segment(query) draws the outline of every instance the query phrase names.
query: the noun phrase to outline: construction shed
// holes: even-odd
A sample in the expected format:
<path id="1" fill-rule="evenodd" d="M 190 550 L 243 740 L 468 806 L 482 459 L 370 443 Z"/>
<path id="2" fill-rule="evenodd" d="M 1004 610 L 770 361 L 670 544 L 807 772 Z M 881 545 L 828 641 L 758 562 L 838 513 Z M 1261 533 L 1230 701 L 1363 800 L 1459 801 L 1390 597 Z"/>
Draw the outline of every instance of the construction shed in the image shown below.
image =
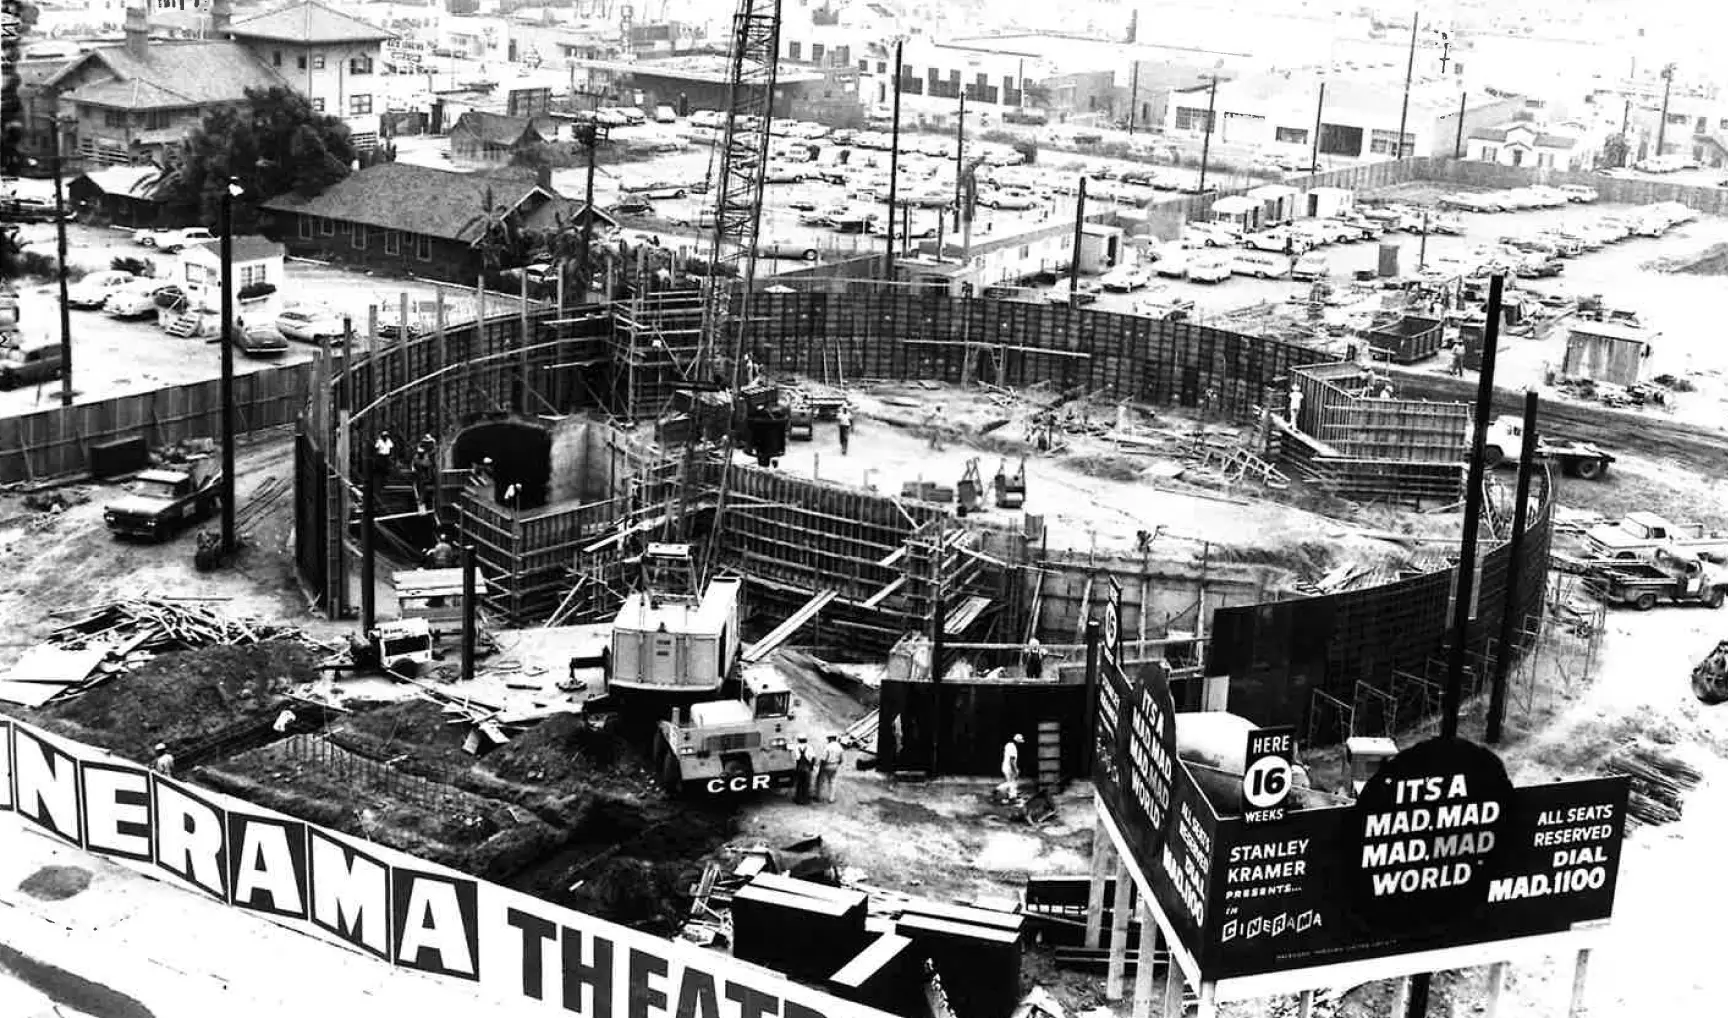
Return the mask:
<path id="1" fill-rule="evenodd" d="M 1332 187 L 1314 187 L 1305 194 L 1305 215 L 1310 218 L 1330 218 L 1344 214 L 1352 210 L 1355 204 L 1355 192 L 1349 189 Z"/>
<path id="2" fill-rule="evenodd" d="M 1249 189 L 1244 196 L 1258 203 L 1262 209 L 1260 214 L 1261 226 L 1266 227 L 1291 221 L 1295 218 L 1301 193 L 1295 187 L 1279 184 L 1268 184 Z"/>
<path id="3" fill-rule="evenodd" d="M 1562 371 L 1564 377 L 1579 378 L 1628 387 L 1638 384 L 1642 379 L 1644 368 L 1653 348 L 1651 342 L 1655 336 L 1647 330 L 1606 323 L 1580 322 L 1571 325 Z"/>
<path id="4" fill-rule="evenodd" d="M 1252 232 L 1258 229 L 1261 220 L 1262 206 L 1260 202 L 1242 195 L 1231 195 L 1217 200 L 1211 205 L 1212 221 L 1233 226 L 1245 232 Z"/>

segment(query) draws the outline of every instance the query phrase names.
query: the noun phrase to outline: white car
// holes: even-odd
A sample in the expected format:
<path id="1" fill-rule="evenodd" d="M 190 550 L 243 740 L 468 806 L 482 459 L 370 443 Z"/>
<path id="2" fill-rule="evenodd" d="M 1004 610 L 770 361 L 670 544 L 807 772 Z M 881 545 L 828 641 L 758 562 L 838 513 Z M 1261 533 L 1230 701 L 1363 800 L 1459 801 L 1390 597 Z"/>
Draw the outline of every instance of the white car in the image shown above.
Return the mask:
<path id="1" fill-rule="evenodd" d="M 1209 252 L 1199 254 L 1189 260 L 1187 266 L 1187 278 L 1194 282 L 1216 283 L 1228 280 L 1234 273 L 1234 260 L 1230 254 Z"/>
<path id="2" fill-rule="evenodd" d="M 135 282 L 137 277 L 127 271 L 105 270 L 88 274 L 68 289 L 67 302 L 69 307 L 83 309 L 100 308 L 115 291 Z"/>
<path id="3" fill-rule="evenodd" d="M 1560 185 L 1557 189 L 1565 194 L 1569 201 L 1575 203 L 1594 203 L 1600 195 L 1597 190 L 1586 185 L 1569 184 L 1567 185 Z"/>
<path id="4" fill-rule="evenodd" d="M 157 307 L 155 297 L 159 285 L 151 280 L 122 287 L 111 292 L 102 305 L 104 313 L 114 317 L 129 318 L 140 317 L 155 312 Z"/>
<path id="5" fill-rule="evenodd" d="M 1174 245 L 1169 245 L 1162 249 L 1153 270 L 1156 275 L 1171 278 L 1183 278 L 1186 274 L 1192 253 L 1186 248 Z"/>
<path id="6" fill-rule="evenodd" d="M 322 308 L 301 306 L 286 309 L 279 314 L 276 321 L 277 330 L 288 339 L 313 343 L 340 339 L 346 333 L 343 319 L 333 311 Z"/>
<path id="7" fill-rule="evenodd" d="M 1120 266 L 1109 271 L 1098 281 L 1104 290 L 1112 292 L 1129 292 L 1146 287 L 1151 282 L 1151 277 L 1147 270 L 1138 266 Z"/>
<path id="8" fill-rule="evenodd" d="M 1307 281 L 1323 279 L 1329 275 L 1330 261 L 1326 253 L 1312 251 L 1303 255 L 1296 260 L 1290 272 L 1292 278 L 1301 281 Z"/>
<path id="9" fill-rule="evenodd" d="M 1312 245 L 1308 238 L 1297 234 L 1286 228 L 1277 227 L 1249 235 L 1245 239 L 1245 244 L 1249 247 L 1263 252 L 1300 254 L 1307 251 Z"/>
<path id="10" fill-rule="evenodd" d="M 145 247 L 153 247 L 166 253 L 175 253 L 188 246 L 213 242 L 218 239 L 205 227 L 189 227 L 182 229 L 154 230 L 137 231 L 133 236 L 134 241 Z"/>

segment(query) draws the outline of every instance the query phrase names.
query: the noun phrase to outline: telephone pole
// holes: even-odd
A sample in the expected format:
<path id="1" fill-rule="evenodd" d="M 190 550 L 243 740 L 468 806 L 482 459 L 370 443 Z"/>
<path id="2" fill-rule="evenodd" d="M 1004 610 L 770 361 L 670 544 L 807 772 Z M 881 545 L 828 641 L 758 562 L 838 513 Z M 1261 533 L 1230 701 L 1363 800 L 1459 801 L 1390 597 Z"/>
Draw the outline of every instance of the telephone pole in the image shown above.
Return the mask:
<path id="1" fill-rule="evenodd" d="M 955 219 L 955 230 L 961 229 L 961 213 L 964 202 L 963 186 L 965 153 L 965 128 L 966 106 L 965 86 L 962 86 L 959 98 L 959 107 L 956 137 Z"/>
<path id="2" fill-rule="evenodd" d="M 1665 136 L 1671 91 L 1673 77 L 1676 67 L 1675 63 L 1669 63 L 1661 70 L 1661 76 L 1664 81 L 1664 91 L 1661 115 L 1659 119 L 1656 149 L 1654 154 L 1659 157 L 1664 154 Z"/>
<path id="3" fill-rule="evenodd" d="M 1206 188 L 1206 182 L 1209 160 L 1209 150 L 1213 127 L 1218 76 L 1214 74 L 1210 76 L 1209 98 L 1206 118 L 1204 129 L 1203 147 L 1198 192 L 1204 195 Z"/>
<path id="4" fill-rule="evenodd" d="M 889 197 L 886 237 L 885 277 L 891 284 L 895 278 L 895 262 L 896 248 L 895 221 L 898 210 L 897 197 L 901 111 L 901 90 L 903 74 L 903 40 L 897 40 L 895 45 L 893 91 L 893 120 L 891 132 Z"/>
<path id="5" fill-rule="evenodd" d="M 1395 146 L 1395 159 L 1402 159 L 1404 155 L 1404 142 L 1413 77 L 1414 63 L 1419 22 L 1419 11 L 1414 11 L 1412 17 L 1412 24 L 1406 76 L 1398 135 Z"/>

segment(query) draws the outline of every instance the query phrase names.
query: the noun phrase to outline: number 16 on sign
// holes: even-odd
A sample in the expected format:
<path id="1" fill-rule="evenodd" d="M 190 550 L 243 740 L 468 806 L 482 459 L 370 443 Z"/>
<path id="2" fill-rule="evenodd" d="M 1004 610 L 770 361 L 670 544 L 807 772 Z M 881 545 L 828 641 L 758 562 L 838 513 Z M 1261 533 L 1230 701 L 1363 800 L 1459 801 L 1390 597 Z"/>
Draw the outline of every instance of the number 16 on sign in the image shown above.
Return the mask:
<path id="1" fill-rule="evenodd" d="M 1246 824 L 1264 824 L 1282 820 L 1286 814 L 1286 805 L 1293 780 L 1295 756 L 1294 727 L 1254 729 L 1249 733 L 1242 788 L 1244 820 Z"/>

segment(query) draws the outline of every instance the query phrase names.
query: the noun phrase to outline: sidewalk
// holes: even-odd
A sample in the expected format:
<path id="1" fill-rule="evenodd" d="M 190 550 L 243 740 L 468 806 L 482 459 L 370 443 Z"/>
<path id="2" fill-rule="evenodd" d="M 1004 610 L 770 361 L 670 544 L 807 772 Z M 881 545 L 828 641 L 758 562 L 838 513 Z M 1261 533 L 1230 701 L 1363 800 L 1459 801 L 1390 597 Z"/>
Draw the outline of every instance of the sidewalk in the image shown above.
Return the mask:
<path id="1" fill-rule="evenodd" d="M 392 968 L 379 960 L 318 941 L 187 891 L 160 883 L 53 840 L 13 814 L 0 814 L 0 1014 L 29 1018 L 53 1015 L 52 1003 L 68 1018 L 80 1014 L 78 1000 L 59 999 L 19 971 L 8 973 L 7 959 L 21 955 L 123 995 L 91 1018 L 301 1018 L 310 1014 L 351 1015 L 365 1013 L 442 1015 L 473 1007 L 499 1016 L 527 1012 L 521 1005 L 511 1008 L 473 990 Z M 42 900 L 19 889 L 20 884 L 44 866 L 76 867 L 91 874 L 88 888 L 62 901 Z"/>

